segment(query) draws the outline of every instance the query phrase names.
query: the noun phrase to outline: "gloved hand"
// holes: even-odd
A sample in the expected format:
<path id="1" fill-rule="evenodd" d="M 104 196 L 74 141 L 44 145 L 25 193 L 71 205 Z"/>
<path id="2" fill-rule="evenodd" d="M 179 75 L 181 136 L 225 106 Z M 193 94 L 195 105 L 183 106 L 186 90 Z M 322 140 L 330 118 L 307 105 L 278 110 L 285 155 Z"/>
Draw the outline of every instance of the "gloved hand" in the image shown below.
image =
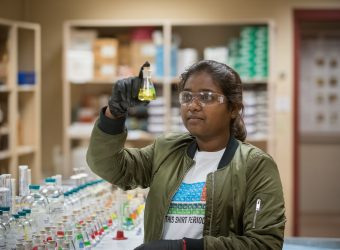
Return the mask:
<path id="1" fill-rule="evenodd" d="M 108 104 L 109 109 L 111 113 L 114 117 L 119 117 L 127 115 L 128 108 L 133 107 L 140 104 L 147 104 L 148 102 L 138 100 L 138 96 L 139 90 L 142 86 L 143 82 L 143 75 L 142 71 L 146 63 L 141 67 L 138 77 L 131 77 L 119 80 L 115 83 L 112 89 L 112 93 L 109 99 Z"/>
<path id="2" fill-rule="evenodd" d="M 150 243 L 143 244 L 134 249 L 135 250 L 183 250 L 183 240 L 181 239 L 179 240 L 159 240 L 148 242 Z"/>

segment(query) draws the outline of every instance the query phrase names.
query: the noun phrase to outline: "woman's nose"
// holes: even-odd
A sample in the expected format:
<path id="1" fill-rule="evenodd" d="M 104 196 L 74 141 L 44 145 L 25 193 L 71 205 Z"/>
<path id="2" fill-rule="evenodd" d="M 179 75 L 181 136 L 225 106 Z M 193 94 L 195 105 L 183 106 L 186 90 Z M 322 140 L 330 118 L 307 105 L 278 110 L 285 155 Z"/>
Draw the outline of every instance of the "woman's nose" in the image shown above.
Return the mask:
<path id="1" fill-rule="evenodd" d="M 198 98 L 194 96 L 190 102 L 189 104 L 188 102 L 188 109 L 191 110 L 197 110 L 202 109 L 202 104 L 200 102 L 199 98 Z"/>

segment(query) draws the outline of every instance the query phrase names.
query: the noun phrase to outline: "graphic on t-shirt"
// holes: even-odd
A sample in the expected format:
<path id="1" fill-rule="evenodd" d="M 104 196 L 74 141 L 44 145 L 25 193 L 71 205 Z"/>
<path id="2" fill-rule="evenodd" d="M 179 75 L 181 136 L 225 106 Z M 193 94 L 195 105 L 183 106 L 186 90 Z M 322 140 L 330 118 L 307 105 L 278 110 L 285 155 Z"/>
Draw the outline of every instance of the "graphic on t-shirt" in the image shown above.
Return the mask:
<path id="1" fill-rule="evenodd" d="M 182 183 L 178 190 L 174 196 L 169 209 L 167 218 L 167 222 L 174 223 L 178 222 L 183 223 L 187 223 L 193 221 L 192 223 L 197 223 L 197 220 L 188 219 L 188 220 L 184 219 L 178 220 L 170 218 L 172 215 L 181 216 L 185 215 L 198 216 L 204 216 L 205 210 L 205 204 L 206 200 L 205 191 L 205 182 L 199 182 L 190 184 Z M 199 221 L 203 223 L 203 218 Z"/>
<path id="2" fill-rule="evenodd" d="M 197 151 L 194 157 L 195 164 L 189 169 L 177 191 L 172 198 L 168 211 L 164 219 L 164 228 L 162 236 L 162 239 L 179 239 L 186 237 L 196 239 L 201 239 L 203 235 L 207 195 L 206 188 L 206 184 L 207 176 L 217 170 L 219 162 L 225 150 L 225 149 L 215 152 Z"/>

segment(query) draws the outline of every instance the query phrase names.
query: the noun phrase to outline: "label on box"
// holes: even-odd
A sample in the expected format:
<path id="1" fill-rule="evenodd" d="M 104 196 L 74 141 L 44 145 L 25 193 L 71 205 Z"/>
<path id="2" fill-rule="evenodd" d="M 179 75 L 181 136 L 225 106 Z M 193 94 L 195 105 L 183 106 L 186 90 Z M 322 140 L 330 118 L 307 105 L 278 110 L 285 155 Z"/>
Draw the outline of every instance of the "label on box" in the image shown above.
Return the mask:
<path id="1" fill-rule="evenodd" d="M 100 74 L 103 76 L 113 76 L 115 73 L 115 66 L 111 64 L 104 64 L 100 66 Z"/>
<path id="2" fill-rule="evenodd" d="M 109 45 L 105 45 L 101 47 L 100 51 L 100 55 L 103 57 L 107 57 L 111 58 L 112 57 L 116 57 L 117 53 L 117 48 L 114 46 Z"/>

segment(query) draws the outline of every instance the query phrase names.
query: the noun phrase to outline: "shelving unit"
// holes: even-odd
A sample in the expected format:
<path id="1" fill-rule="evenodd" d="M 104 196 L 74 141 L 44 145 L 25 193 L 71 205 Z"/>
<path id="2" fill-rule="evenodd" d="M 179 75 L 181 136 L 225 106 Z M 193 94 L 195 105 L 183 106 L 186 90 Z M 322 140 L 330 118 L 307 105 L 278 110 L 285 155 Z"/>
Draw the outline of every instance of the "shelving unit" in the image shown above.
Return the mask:
<path id="1" fill-rule="evenodd" d="M 126 47 L 126 34 L 133 33 L 135 28 L 154 29 L 162 34 L 161 44 L 157 43 L 163 51 L 162 76 L 154 74 L 153 81 L 156 85 L 157 101 L 151 102 L 148 106 L 149 116 L 153 112 L 157 113 L 155 120 L 162 120 L 162 126 L 156 128 L 162 132 L 169 132 L 181 130 L 181 120 L 179 114 L 179 106 L 177 98 L 177 85 L 179 81 L 179 74 L 175 73 L 173 65 L 174 55 L 174 43 L 177 49 L 194 48 L 197 52 L 197 60 L 203 59 L 203 50 L 207 47 L 227 46 L 232 39 L 239 36 L 242 29 L 249 26 L 254 27 L 264 27 L 269 32 L 266 37 L 268 44 L 268 50 L 266 54 L 267 74 L 263 77 L 243 78 L 245 91 L 251 91 L 258 93 L 260 89 L 265 95 L 263 107 L 266 118 L 264 122 L 266 133 L 248 137 L 250 142 L 270 152 L 273 125 L 271 111 L 273 101 L 272 78 L 272 59 L 273 53 L 272 42 L 274 30 L 274 24 L 269 20 L 238 20 L 233 22 L 222 20 L 192 20 L 188 21 L 168 20 L 152 20 L 148 21 L 132 20 L 75 20 L 64 23 L 63 76 L 63 153 L 65 160 L 63 173 L 66 177 L 72 173 L 72 151 L 78 144 L 86 145 L 93 127 L 94 119 L 89 122 L 80 123 L 75 114 L 77 109 L 85 96 L 90 93 L 97 97 L 102 95 L 101 104 L 106 105 L 107 99 L 111 92 L 112 84 L 118 79 L 124 77 L 116 75 L 106 80 L 91 78 L 77 82 L 70 79 L 70 71 L 74 64 L 70 56 L 74 43 L 74 39 L 86 45 L 85 38 L 78 34 L 83 33 L 93 40 L 93 36 L 118 39 L 118 49 L 121 43 L 120 39 L 124 39 L 122 45 Z M 138 131 L 128 138 L 128 144 L 141 146 L 152 141 L 157 132 L 150 133 Z M 132 70 L 127 76 L 136 74 L 136 70 Z M 160 111 L 163 116 L 158 116 Z"/>
<path id="2" fill-rule="evenodd" d="M 0 123 L 0 168 L 1 174 L 6 173 L 12 174 L 13 178 L 18 179 L 18 166 L 22 164 L 28 165 L 32 172 L 32 181 L 41 181 L 41 76 L 41 61 L 40 28 L 39 24 L 0 19 L 0 92 L 0 107 L 3 117 Z"/>

